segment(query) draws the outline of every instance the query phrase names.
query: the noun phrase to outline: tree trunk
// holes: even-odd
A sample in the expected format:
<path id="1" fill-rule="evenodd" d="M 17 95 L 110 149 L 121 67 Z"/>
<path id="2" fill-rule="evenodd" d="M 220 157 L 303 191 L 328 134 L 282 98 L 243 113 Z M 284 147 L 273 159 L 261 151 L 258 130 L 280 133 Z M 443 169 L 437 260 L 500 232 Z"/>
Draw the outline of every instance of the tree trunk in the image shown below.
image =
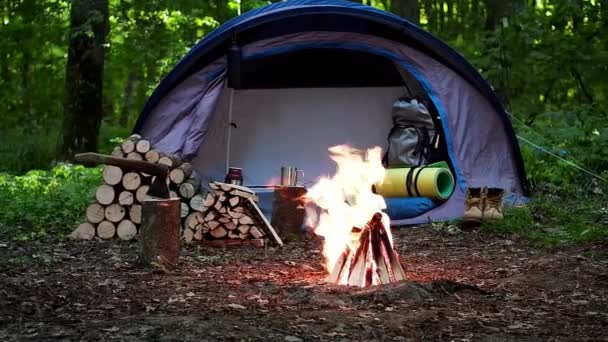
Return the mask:
<path id="1" fill-rule="evenodd" d="M 100 126 L 103 115 L 103 98 L 102 94 L 104 61 L 104 45 L 108 31 L 108 0 L 73 0 L 70 17 L 70 36 L 66 69 L 63 132 L 57 153 L 58 160 L 72 160 L 75 153 L 97 150 L 98 136 Z"/>
<path id="2" fill-rule="evenodd" d="M 415 0 L 392 0 L 391 2 L 390 11 L 395 14 L 398 15 L 415 24 L 419 24 L 419 17 L 418 2 Z"/>
<path id="3" fill-rule="evenodd" d="M 134 93 L 135 87 L 139 81 L 138 75 L 133 71 L 131 71 L 128 76 L 127 83 L 125 87 L 123 103 L 119 119 L 119 127 L 128 127 L 130 115 L 133 108 L 134 100 Z"/>
<path id="4" fill-rule="evenodd" d="M 6 88 L 10 81 L 9 58 L 9 53 L 8 49 L 1 49 L 1 65 L 0 72 L 1 70 L 0 79 L 0 83 Z M 10 7 L 8 1 L 4 0 L 2 4 L 2 17 L 10 17 L 11 15 Z M 1 24 L 3 29 L 2 30 L 3 32 L 7 32 L 8 22 L 2 20 Z"/>
<path id="5" fill-rule="evenodd" d="M 446 31 L 449 37 L 450 36 L 456 36 L 457 34 L 454 29 L 455 25 L 454 6 L 453 0 L 447 0 L 447 18 Z"/>
<path id="6" fill-rule="evenodd" d="M 431 31 L 432 32 L 436 32 L 436 26 L 435 11 L 433 7 L 433 0 L 424 0 L 424 9 L 427 22 L 427 29 Z"/>
<path id="7" fill-rule="evenodd" d="M 20 77 L 21 75 L 21 101 L 23 104 L 22 111 L 24 112 L 23 118 L 25 122 L 30 122 L 34 121 L 33 108 L 34 101 L 32 97 L 32 66 L 34 58 L 33 54 L 34 50 L 33 29 L 33 25 L 29 24 L 34 21 L 37 9 L 36 2 L 32 1 L 24 1 L 18 4 L 18 12 L 21 16 L 22 21 L 28 24 L 23 26 L 20 33 L 17 36 L 21 50 Z"/>
<path id="8" fill-rule="evenodd" d="M 443 0 L 439 0 L 438 2 L 437 0 L 438 20 L 438 32 L 444 33 L 446 27 L 445 23 L 445 19 L 444 2 Z"/>
<path id="9" fill-rule="evenodd" d="M 486 29 L 493 30 L 499 25 L 502 18 L 508 18 L 519 10 L 524 6 L 525 6 L 525 2 L 521 0 L 485 0 L 486 7 L 487 11 L 486 22 Z"/>
<path id="10" fill-rule="evenodd" d="M 482 0 L 472 0 L 471 13 L 470 17 L 468 18 L 472 18 L 471 27 L 471 32 L 476 32 L 479 27 L 480 27 L 479 23 L 481 19 L 481 17 L 479 9 L 479 2 Z"/>
<path id="11" fill-rule="evenodd" d="M 21 92 L 22 101 L 24 104 L 25 116 L 26 122 L 30 122 L 33 118 L 32 107 L 33 100 L 31 96 L 31 74 L 32 54 L 27 44 L 22 52 L 21 69 L 21 82 L 22 94 Z"/>

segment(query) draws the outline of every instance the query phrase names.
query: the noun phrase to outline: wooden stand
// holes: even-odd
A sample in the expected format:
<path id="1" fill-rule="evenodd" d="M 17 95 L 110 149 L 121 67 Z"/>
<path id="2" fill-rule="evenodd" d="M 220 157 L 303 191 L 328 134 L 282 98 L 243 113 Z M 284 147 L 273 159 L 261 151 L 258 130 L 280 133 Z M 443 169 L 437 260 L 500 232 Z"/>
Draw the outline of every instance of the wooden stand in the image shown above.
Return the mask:
<path id="1" fill-rule="evenodd" d="M 303 237 L 301 228 L 303 224 L 305 215 L 304 203 L 302 197 L 307 193 L 306 188 L 302 187 L 280 187 L 274 190 L 274 196 L 271 223 L 273 227 L 277 228 L 279 235 L 286 240 L 294 239 L 299 240 Z"/>
<path id="2" fill-rule="evenodd" d="M 151 198 L 144 201 L 142 205 L 140 235 L 141 245 L 140 258 L 143 263 L 148 266 L 159 266 L 167 268 L 173 268 L 178 262 L 180 250 L 180 219 L 181 203 L 179 199 L 161 199 Z"/>

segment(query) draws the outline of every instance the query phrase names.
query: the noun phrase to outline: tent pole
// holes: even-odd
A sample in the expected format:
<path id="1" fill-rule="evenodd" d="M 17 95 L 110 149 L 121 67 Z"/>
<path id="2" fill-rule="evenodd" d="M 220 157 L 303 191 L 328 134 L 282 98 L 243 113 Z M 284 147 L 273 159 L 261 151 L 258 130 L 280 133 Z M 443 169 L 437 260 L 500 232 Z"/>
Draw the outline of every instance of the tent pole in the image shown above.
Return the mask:
<path id="1" fill-rule="evenodd" d="M 232 120 L 233 110 L 233 104 L 234 92 L 234 88 L 229 88 L 230 90 L 229 100 L 228 117 L 228 127 L 227 138 L 226 159 L 226 172 L 230 171 L 229 170 L 230 164 L 230 159 L 231 137 Z"/>

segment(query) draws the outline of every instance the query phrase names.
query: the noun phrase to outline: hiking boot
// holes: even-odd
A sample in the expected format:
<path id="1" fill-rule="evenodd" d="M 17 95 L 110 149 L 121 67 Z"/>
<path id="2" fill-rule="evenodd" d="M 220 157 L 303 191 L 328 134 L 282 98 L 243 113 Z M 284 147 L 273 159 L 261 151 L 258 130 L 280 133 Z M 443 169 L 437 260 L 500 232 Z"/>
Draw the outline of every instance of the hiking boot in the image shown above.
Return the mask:
<path id="1" fill-rule="evenodd" d="M 499 220 L 504 218 L 503 213 L 503 199 L 505 193 L 503 189 L 497 188 L 487 188 L 486 190 L 485 203 L 483 211 L 483 218 L 491 220 Z"/>
<path id="2" fill-rule="evenodd" d="M 480 222 L 482 219 L 484 214 L 485 192 L 484 193 L 485 188 L 468 188 L 466 192 L 465 205 L 465 211 L 463 215 L 463 220 L 467 222 Z"/>

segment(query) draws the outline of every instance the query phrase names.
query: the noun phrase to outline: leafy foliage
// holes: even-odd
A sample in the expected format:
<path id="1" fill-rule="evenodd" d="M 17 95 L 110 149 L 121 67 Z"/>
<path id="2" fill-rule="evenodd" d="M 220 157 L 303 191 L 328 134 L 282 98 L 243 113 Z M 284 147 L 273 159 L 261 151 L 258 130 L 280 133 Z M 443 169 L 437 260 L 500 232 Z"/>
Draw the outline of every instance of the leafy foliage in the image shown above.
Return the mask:
<path id="1" fill-rule="evenodd" d="M 100 168 L 85 168 L 81 166 L 59 165 L 49 171 L 32 170 L 22 176 L 14 176 L 7 174 L 0 174 L 0 234 L 5 234 L 13 238 L 24 240 L 44 237 L 50 234 L 57 236 L 62 236 L 74 229 L 75 225 L 81 221 L 86 207 L 93 197 L 95 187 L 99 184 L 100 174 Z"/>
<path id="2" fill-rule="evenodd" d="M 59 128 L 54 127 L 44 130 L 29 131 L 21 127 L 11 129 L 0 130 L 0 134 L 5 140 L 0 146 L 0 172 L 6 172 L 14 174 L 22 174 L 30 170 L 36 169 L 41 170 L 47 169 L 54 163 L 55 149 L 58 138 Z M 100 129 L 99 146 L 99 152 L 109 154 L 118 141 L 122 141 L 130 135 L 130 128 L 111 125 L 104 123 Z"/>

